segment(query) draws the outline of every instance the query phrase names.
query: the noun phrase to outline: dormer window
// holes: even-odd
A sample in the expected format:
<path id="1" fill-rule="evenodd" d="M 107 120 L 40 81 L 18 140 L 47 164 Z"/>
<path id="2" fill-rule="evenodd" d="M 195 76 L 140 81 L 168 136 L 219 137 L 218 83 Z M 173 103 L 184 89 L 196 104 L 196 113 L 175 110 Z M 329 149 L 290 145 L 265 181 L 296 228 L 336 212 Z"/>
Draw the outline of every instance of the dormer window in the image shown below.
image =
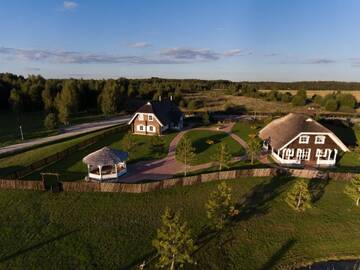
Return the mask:
<path id="1" fill-rule="evenodd" d="M 309 140 L 309 136 L 300 136 L 299 140 L 299 144 L 308 144 Z"/>
<path id="2" fill-rule="evenodd" d="M 315 144 L 324 144 L 325 142 L 325 136 L 316 136 L 315 139 Z"/>
<path id="3" fill-rule="evenodd" d="M 148 121 L 153 121 L 153 115 L 148 115 Z"/>

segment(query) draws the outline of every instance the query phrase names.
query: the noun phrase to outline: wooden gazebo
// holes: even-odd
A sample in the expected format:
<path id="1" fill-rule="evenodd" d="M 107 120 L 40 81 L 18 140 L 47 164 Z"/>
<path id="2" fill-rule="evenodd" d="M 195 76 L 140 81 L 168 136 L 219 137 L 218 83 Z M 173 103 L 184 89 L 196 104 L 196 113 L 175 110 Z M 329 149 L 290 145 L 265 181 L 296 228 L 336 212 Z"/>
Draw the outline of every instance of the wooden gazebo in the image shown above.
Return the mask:
<path id="1" fill-rule="evenodd" d="M 126 152 L 107 147 L 104 147 L 90 154 L 83 158 L 83 163 L 87 164 L 88 170 L 88 180 L 103 181 L 116 181 L 120 176 L 124 175 L 127 171 L 126 165 L 126 161 L 128 158 L 128 153 Z"/>

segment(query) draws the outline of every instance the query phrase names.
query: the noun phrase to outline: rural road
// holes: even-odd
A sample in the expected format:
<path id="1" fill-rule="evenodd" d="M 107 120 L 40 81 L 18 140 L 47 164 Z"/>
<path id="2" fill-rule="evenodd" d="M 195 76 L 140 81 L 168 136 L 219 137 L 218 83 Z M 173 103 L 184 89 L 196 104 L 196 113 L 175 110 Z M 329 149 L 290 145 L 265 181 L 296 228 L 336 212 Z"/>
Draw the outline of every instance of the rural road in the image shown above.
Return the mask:
<path id="1" fill-rule="evenodd" d="M 57 135 L 25 141 L 26 142 L 10 145 L 0 148 L 0 155 L 7 154 L 15 153 L 16 152 L 25 150 L 32 147 L 51 142 L 56 142 L 54 141 L 60 140 L 87 133 L 106 128 L 120 124 L 126 123 L 130 120 L 131 116 L 127 115 L 112 118 L 108 120 L 99 121 L 86 123 L 70 126 L 66 128 L 62 129 L 62 133 Z"/>

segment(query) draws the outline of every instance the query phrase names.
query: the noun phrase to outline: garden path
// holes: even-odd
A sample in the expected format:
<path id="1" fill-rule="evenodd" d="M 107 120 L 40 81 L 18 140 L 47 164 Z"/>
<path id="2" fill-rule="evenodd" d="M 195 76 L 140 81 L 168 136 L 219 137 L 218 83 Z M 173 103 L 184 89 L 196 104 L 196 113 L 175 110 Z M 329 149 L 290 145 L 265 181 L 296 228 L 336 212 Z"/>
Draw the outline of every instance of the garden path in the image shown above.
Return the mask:
<path id="1" fill-rule="evenodd" d="M 144 180 L 162 180 L 170 178 L 174 175 L 181 173 L 184 169 L 184 164 L 176 160 L 175 155 L 177 145 L 185 134 L 189 131 L 196 130 L 208 130 L 224 132 L 228 134 L 236 141 L 246 149 L 244 150 L 248 149 L 247 143 L 236 134 L 232 133 L 232 129 L 235 123 L 228 123 L 230 124 L 225 124 L 219 128 L 220 127 L 205 127 L 189 129 L 179 132 L 171 142 L 169 146 L 169 150 L 166 157 L 158 160 L 145 161 L 141 161 L 133 164 L 128 164 L 128 174 L 122 177 L 121 178 L 121 182 L 125 182 L 132 183 Z M 192 172 L 201 170 L 209 168 L 214 166 L 217 164 L 214 162 L 205 163 L 193 166 L 188 166 L 188 172 Z M 233 160 L 234 162 L 246 159 L 246 154 L 239 157 L 235 157 Z"/>

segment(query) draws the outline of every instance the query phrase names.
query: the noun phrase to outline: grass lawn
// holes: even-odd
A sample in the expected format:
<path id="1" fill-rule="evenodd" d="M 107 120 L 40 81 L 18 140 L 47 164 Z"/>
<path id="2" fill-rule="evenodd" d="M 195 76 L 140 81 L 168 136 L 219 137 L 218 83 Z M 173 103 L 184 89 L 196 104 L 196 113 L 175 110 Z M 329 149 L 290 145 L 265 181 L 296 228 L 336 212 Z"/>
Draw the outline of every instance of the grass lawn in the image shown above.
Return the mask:
<path id="1" fill-rule="evenodd" d="M 226 143 L 230 151 L 233 156 L 239 156 L 245 153 L 245 152 L 242 146 L 227 134 L 223 132 L 216 131 L 200 130 L 194 130 L 186 133 L 192 142 L 194 149 L 195 147 L 196 159 L 190 164 L 193 165 L 200 164 L 209 162 L 214 161 L 216 153 L 220 143 Z M 209 145 L 207 142 L 208 140 L 212 140 L 214 143 Z"/>
<path id="2" fill-rule="evenodd" d="M 247 142 L 248 142 L 249 138 L 249 133 L 250 135 L 253 131 L 251 127 L 254 126 L 256 127 L 255 131 L 257 132 L 263 127 L 263 123 L 259 121 L 250 122 L 248 121 L 239 121 L 238 123 L 237 121 L 232 130 L 232 132 L 236 134 L 241 138 Z"/>
<path id="3" fill-rule="evenodd" d="M 87 166 L 81 161 L 85 156 L 105 146 L 109 146 L 118 149 L 124 149 L 124 138 L 125 132 L 117 132 L 119 133 L 112 134 L 106 137 L 97 143 L 86 148 L 78 151 L 67 158 L 51 165 L 41 171 L 43 171 L 60 173 L 60 180 L 65 181 L 76 181 L 84 179 L 87 173 Z M 151 150 L 151 136 L 132 135 L 136 143 L 135 147 L 130 151 L 128 163 L 149 159 L 160 158 L 166 156 L 171 141 L 177 133 L 170 133 L 163 136 L 165 144 L 165 152 L 153 154 Z M 25 179 L 32 180 L 40 179 L 40 172 L 34 172 L 34 173 L 25 177 Z"/>
<path id="4" fill-rule="evenodd" d="M 21 114 L 21 124 L 25 139 L 29 139 L 57 134 L 59 132 L 55 130 L 46 130 L 43 125 L 43 123 L 45 116 L 44 112 L 27 112 Z M 0 114 L 0 123 L 1 127 L 0 132 L 0 146 L 4 146 L 12 143 L 21 142 L 21 135 L 20 135 L 18 119 L 16 114 L 12 112 L 5 112 L 1 111 Z"/>
<path id="5" fill-rule="evenodd" d="M 160 224 L 160 217 L 165 207 L 180 210 L 192 228 L 194 237 L 198 238 L 207 222 L 204 206 L 210 192 L 216 188 L 215 182 L 187 187 L 179 187 L 145 194 L 99 193 L 48 193 L 17 191 L 0 191 L 0 203 L 3 207 L 0 217 L 1 242 L 0 249 L 0 264 L 2 269 L 21 269 L 25 268 L 40 269 L 138 269 L 138 265 L 146 258 L 153 256 L 152 241 Z M 316 180 L 313 184 L 324 187 L 325 192 L 320 188 L 314 206 L 303 213 L 296 213 L 282 201 L 290 184 L 288 178 L 249 178 L 227 181 L 233 190 L 233 200 L 240 208 L 240 215 L 231 225 L 218 235 L 208 235 L 195 254 L 196 267 L 185 267 L 185 269 L 290 269 L 297 264 L 329 258 L 360 257 L 360 221 L 359 217 L 360 211 L 343 192 L 346 183 L 338 182 L 327 183 Z"/>
<path id="6" fill-rule="evenodd" d="M 0 176 L 4 176 L 22 168 L 29 165 L 34 162 L 42 159 L 46 157 L 54 154 L 79 143 L 104 132 L 104 130 L 84 135 L 74 138 L 59 142 L 43 146 L 13 155 L 0 158 Z"/>

